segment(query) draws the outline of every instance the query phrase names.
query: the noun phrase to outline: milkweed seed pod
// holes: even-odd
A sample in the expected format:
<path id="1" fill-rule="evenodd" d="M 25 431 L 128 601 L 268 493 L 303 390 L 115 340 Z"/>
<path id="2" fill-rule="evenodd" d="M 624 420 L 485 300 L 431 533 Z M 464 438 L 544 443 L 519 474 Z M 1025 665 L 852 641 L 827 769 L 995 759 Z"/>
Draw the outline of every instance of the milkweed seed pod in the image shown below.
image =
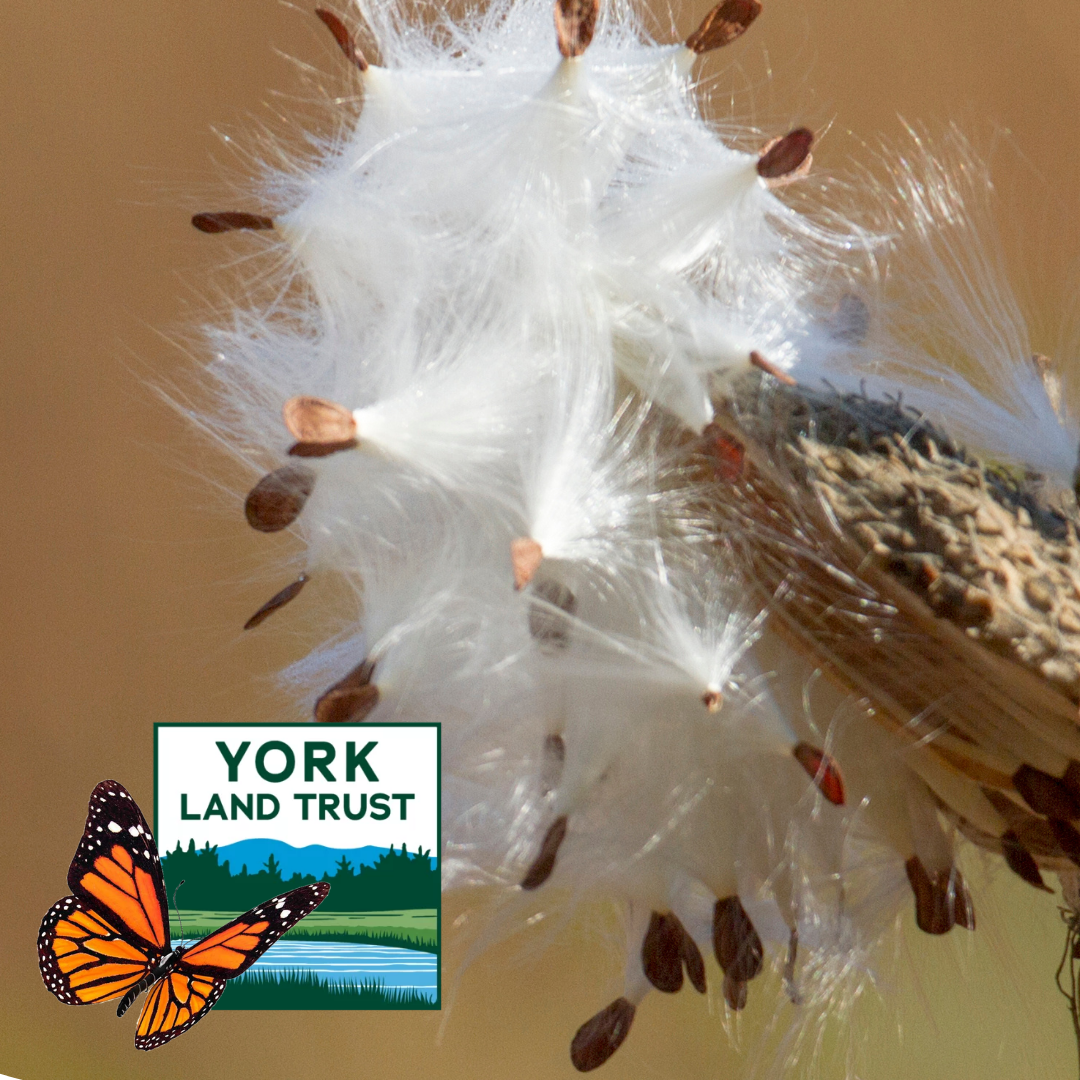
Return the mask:
<path id="1" fill-rule="evenodd" d="M 355 78 L 359 105 L 305 166 L 270 175 L 261 206 L 196 215 L 200 231 L 254 233 L 277 254 L 282 287 L 210 333 L 223 408 L 209 424 L 264 472 L 244 503 L 248 522 L 262 533 L 294 528 L 306 543 L 306 566 L 247 622 L 259 627 L 319 576 L 356 601 L 357 618 L 285 673 L 318 723 L 438 720 L 443 727 L 443 883 L 447 891 L 482 884 L 500 892 L 502 924 L 528 922 L 566 898 L 616 904 L 626 929 L 624 986 L 566 1039 L 578 1070 L 601 1067 L 629 1037 L 643 996 L 717 984 L 727 1010 L 739 1013 L 771 965 L 797 1007 L 811 1013 L 872 967 L 875 947 L 905 905 L 928 935 L 976 927 L 976 903 L 957 865 L 961 837 L 995 854 L 1035 887 L 1056 872 L 1075 898 L 1080 847 L 1080 583 L 1073 484 L 1078 436 L 1049 361 L 1034 359 L 988 240 L 976 243 L 954 175 L 923 149 L 864 189 L 871 207 L 861 224 L 799 195 L 816 136 L 805 126 L 747 143 L 702 119 L 694 92 L 697 57 L 734 44 L 762 12 L 758 0 L 722 0 L 681 45 L 652 42 L 623 2 L 507 0 L 423 29 L 391 3 L 319 11 Z M 804 690 L 821 671 L 850 699 L 839 717 L 814 708 Z M 906 273 L 911 296 L 891 295 Z"/>

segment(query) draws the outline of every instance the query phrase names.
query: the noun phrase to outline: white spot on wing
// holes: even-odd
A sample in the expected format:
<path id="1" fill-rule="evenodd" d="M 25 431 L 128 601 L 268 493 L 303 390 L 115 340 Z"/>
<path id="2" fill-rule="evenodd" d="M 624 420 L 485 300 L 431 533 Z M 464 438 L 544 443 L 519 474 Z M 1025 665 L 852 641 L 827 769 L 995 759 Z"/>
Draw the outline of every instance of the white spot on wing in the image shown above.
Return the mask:
<path id="1" fill-rule="evenodd" d="M 120 833 L 122 831 L 121 827 L 115 821 L 110 821 L 108 824 L 108 828 L 110 832 L 116 833 Z"/>

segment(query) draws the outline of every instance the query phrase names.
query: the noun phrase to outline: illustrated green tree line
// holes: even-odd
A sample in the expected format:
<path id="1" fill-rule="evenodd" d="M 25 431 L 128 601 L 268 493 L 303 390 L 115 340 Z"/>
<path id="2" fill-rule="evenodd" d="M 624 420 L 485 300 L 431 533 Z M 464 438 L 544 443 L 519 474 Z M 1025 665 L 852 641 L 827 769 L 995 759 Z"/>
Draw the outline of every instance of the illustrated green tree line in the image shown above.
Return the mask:
<path id="1" fill-rule="evenodd" d="M 331 891 L 320 907 L 320 911 L 383 911 L 398 908 L 437 908 L 440 896 L 440 873 L 427 852 L 408 853 L 405 845 L 382 854 L 374 864 L 354 868 L 346 856 L 342 856 L 332 873 L 318 877 L 296 873 L 287 879 L 282 876 L 280 865 L 272 852 L 260 870 L 251 874 L 245 863 L 237 874 L 231 871 L 229 861 L 219 862 L 217 845 L 196 849 L 193 838 L 185 850 L 179 843 L 161 859 L 169 897 L 182 880 L 176 902 L 180 909 L 231 911 L 247 910 L 280 893 L 321 880 L 331 883 Z"/>

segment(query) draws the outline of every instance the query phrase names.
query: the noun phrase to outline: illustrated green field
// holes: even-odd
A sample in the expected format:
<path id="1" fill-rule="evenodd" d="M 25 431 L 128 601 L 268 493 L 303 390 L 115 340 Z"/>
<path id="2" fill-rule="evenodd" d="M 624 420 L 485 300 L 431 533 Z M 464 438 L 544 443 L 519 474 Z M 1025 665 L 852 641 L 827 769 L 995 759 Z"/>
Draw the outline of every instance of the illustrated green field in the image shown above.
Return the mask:
<path id="1" fill-rule="evenodd" d="M 229 983 L 217 1006 L 218 1010 L 302 1010 L 313 1011 L 336 1010 L 430 1010 L 437 1007 L 434 1002 L 410 989 L 387 988 L 377 981 L 356 983 L 328 984 L 312 972 L 290 972 L 280 973 L 250 972 Z"/>
<path id="2" fill-rule="evenodd" d="M 284 934 L 283 939 L 320 940 L 398 947 L 433 953 L 438 952 L 438 917 L 435 909 L 416 909 L 380 912 L 314 912 Z M 214 931 L 241 914 L 235 912 L 198 910 L 179 910 L 179 920 L 174 915 L 172 929 L 174 937 L 179 937 L 182 931 L 185 939 L 198 939 Z"/>

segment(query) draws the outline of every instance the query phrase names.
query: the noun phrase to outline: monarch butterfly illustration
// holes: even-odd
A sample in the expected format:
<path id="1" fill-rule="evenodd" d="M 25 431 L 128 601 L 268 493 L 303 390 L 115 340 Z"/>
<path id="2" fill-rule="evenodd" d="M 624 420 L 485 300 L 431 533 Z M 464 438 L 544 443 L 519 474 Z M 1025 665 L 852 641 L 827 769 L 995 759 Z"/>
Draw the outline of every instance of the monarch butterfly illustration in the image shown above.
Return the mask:
<path id="1" fill-rule="evenodd" d="M 139 807 L 122 785 L 109 779 L 97 785 L 91 794 L 85 830 L 67 874 L 72 894 L 61 899 L 45 914 L 38 937 L 39 966 L 46 987 L 65 1004 L 78 1005 L 120 998 L 117 1015 L 122 1016 L 142 991 L 150 989 L 137 1025 L 135 1048 L 151 1050 L 179 1035 L 203 1018 L 220 998 L 227 980 L 244 973 L 278 938 L 316 908 L 327 895 L 331 886 L 320 881 L 271 898 L 190 947 L 172 949 L 165 885 L 154 838 Z"/>

